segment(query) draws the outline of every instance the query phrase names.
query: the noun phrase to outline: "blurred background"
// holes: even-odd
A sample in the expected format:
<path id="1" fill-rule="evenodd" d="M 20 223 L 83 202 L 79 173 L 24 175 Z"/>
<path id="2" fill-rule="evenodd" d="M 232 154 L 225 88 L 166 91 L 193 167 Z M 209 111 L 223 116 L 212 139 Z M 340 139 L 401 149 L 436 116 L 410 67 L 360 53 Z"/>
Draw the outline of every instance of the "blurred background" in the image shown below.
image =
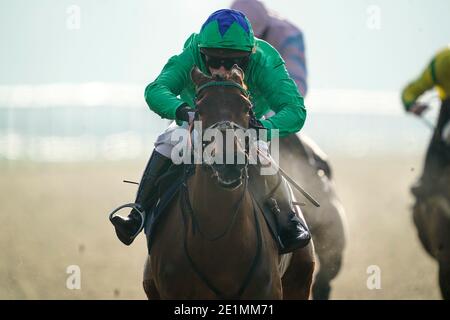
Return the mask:
<path id="1" fill-rule="evenodd" d="M 121 183 L 123 179 L 138 181 L 157 136 L 169 123 L 147 109 L 143 96 L 146 85 L 155 79 L 169 57 L 180 52 L 187 37 L 197 31 L 211 12 L 230 6 L 231 1 L 70 0 L 0 0 L 0 183 L 0 299 L 107 299 L 112 298 L 135 299 L 145 298 L 141 285 L 141 274 L 146 251 L 144 236 L 128 248 L 119 243 L 107 218 L 108 212 L 119 205 L 134 200 L 136 186 Z M 421 247 L 411 220 L 409 188 L 421 172 L 423 157 L 432 132 L 422 121 L 404 112 L 400 98 L 401 89 L 421 73 L 435 52 L 450 43 L 450 3 L 446 0 L 346 0 L 345 4 L 330 0 L 265 0 L 266 6 L 298 26 L 304 32 L 310 91 L 306 99 L 308 118 L 303 130 L 328 154 L 335 173 L 337 190 L 347 212 L 349 240 L 342 272 L 335 281 L 332 299 L 438 299 L 437 268 Z M 366 268 L 371 265 L 379 266 L 382 273 L 382 289 L 368 290 Z M 81 271 L 81 289 L 67 289 L 67 266 L 78 265 Z M 434 122 L 440 104 L 434 93 L 423 98 L 434 107 L 426 116 L 429 121 Z"/>

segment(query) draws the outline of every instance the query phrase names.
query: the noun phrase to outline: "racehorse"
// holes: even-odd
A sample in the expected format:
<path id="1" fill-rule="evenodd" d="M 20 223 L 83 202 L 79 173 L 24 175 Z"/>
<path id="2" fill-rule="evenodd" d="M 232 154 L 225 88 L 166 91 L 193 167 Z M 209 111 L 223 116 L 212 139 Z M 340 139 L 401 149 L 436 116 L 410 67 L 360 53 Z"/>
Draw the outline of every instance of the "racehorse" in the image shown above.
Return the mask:
<path id="1" fill-rule="evenodd" d="M 316 166 L 310 164 L 308 161 L 314 161 L 315 157 L 325 158 L 322 151 L 316 146 L 314 142 L 304 135 L 300 139 L 299 134 L 289 136 L 280 140 L 280 166 L 284 168 L 289 175 L 301 184 L 308 185 L 308 189 L 320 203 L 320 207 L 307 206 L 302 209 L 304 215 L 313 236 L 315 250 L 319 263 L 319 269 L 315 277 L 312 292 L 313 299 L 318 300 L 328 300 L 331 292 L 331 281 L 336 277 L 340 270 L 342 265 L 343 255 L 346 244 L 346 221 L 345 212 L 340 200 L 337 196 L 334 182 L 330 173 L 325 174 L 324 170 L 316 170 Z M 307 154 L 306 158 L 302 152 Z"/>
<path id="2" fill-rule="evenodd" d="M 448 126 L 450 115 L 450 100 L 446 99 L 442 104 L 437 126 L 433 135 L 431 144 L 434 148 L 438 147 L 441 153 L 443 162 L 439 168 L 439 173 L 433 181 L 435 191 L 426 196 L 416 197 L 416 201 L 413 207 L 413 218 L 418 234 L 420 240 L 427 253 L 429 253 L 439 263 L 439 281 L 442 297 L 447 300 L 450 299 L 450 187 L 450 146 L 448 136 L 444 140 L 443 136 L 449 133 L 444 130 L 446 123 Z M 428 157 L 436 156 L 429 153 Z M 432 160 L 431 157 L 428 161 Z"/>
<path id="3" fill-rule="evenodd" d="M 144 269 L 144 289 L 149 299 L 308 299 L 310 295 L 314 266 L 314 250 L 312 242 L 305 247 L 294 251 L 290 257 L 290 263 L 283 275 L 279 267 L 283 257 L 279 255 L 278 248 L 260 209 L 256 204 L 249 191 L 248 164 L 208 164 L 204 163 L 194 165 L 193 175 L 186 175 L 185 181 L 164 212 L 164 216 L 153 235 L 153 244 Z M 227 129 L 233 128 L 232 123 L 242 128 L 248 128 L 251 103 L 245 94 L 244 73 L 239 67 L 234 66 L 228 75 L 210 77 L 204 74 L 196 67 L 191 71 L 191 78 L 197 89 L 196 101 L 199 119 L 203 128 L 215 127 L 219 124 L 228 124 Z"/>

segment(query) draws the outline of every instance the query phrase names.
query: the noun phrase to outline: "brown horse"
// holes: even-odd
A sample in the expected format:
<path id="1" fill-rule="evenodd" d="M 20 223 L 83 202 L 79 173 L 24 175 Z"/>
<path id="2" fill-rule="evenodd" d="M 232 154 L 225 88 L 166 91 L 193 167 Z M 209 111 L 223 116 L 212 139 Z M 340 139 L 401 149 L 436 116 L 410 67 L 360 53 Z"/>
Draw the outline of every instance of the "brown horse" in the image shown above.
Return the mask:
<path id="1" fill-rule="evenodd" d="M 433 195 L 423 200 L 418 199 L 413 208 L 413 219 L 418 232 L 419 238 L 426 251 L 439 263 L 439 281 L 442 297 L 448 301 L 450 298 L 450 187 L 450 166 L 448 166 L 436 183 L 440 186 L 441 193 Z"/>
<path id="2" fill-rule="evenodd" d="M 296 250 L 292 255 L 289 266 L 282 277 L 279 268 L 280 256 L 275 242 L 261 212 L 248 191 L 246 166 L 236 164 L 219 166 L 199 164 L 164 213 L 165 219 L 161 221 L 153 237 L 152 256 L 148 258 L 144 272 L 144 289 L 149 299 L 308 299 L 310 294 L 314 265 L 314 250 L 311 242 L 306 248 Z M 242 70 L 235 66 L 228 75 L 212 78 L 195 68 L 191 71 L 191 77 L 197 89 L 202 88 L 197 97 L 197 108 L 202 126 L 206 128 L 225 121 L 232 122 L 243 128 L 248 128 L 250 101 L 243 92 L 244 84 L 244 75 Z M 203 86 L 214 81 L 217 85 Z M 228 85 L 219 85 L 225 81 Z"/>

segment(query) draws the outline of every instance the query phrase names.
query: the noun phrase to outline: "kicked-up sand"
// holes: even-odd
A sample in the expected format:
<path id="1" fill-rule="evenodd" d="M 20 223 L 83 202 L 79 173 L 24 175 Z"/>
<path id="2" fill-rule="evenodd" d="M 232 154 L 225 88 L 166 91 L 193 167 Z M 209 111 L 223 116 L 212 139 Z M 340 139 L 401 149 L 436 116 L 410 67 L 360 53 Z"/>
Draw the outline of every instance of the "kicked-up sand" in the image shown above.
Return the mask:
<path id="1" fill-rule="evenodd" d="M 0 299 L 146 299 L 141 285 L 143 266 L 147 250 L 144 236 L 140 235 L 130 248 L 122 245 L 116 238 L 113 228 L 108 219 L 108 213 L 114 208 L 124 203 L 133 201 L 137 190 L 135 185 L 122 183 L 123 179 L 138 181 L 145 165 L 145 160 L 133 162 L 96 162 L 81 164 L 50 164 L 2 162 L 0 168 Z M 338 193 L 346 210 L 348 231 L 348 243 L 341 272 L 333 283 L 332 299 L 439 299 L 440 295 L 437 281 L 437 265 L 425 252 L 419 243 L 413 223 L 410 208 L 413 200 L 408 190 L 422 169 L 422 157 L 384 156 L 367 158 L 340 157 L 331 159 Z M 80 289 L 68 289 L 78 283 L 71 280 L 78 267 L 81 275 Z M 374 270 L 379 273 L 379 289 L 369 289 L 367 283 L 374 285 Z"/>

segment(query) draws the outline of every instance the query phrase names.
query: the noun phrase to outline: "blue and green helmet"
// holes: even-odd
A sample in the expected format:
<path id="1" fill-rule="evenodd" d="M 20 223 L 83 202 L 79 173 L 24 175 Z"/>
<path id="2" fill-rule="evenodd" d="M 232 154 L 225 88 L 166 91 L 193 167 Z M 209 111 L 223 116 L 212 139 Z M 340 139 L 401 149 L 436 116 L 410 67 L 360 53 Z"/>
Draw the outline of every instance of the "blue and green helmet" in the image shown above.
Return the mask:
<path id="1" fill-rule="evenodd" d="M 255 40 L 252 27 L 248 19 L 242 12 L 230 9 L 222 9 L 212 13 L 203 25 L 199 34 L 199 48 L 211 49 L 215 48 L 236 50 L 250 52 L 252 51 L 255 45 Z"/>

